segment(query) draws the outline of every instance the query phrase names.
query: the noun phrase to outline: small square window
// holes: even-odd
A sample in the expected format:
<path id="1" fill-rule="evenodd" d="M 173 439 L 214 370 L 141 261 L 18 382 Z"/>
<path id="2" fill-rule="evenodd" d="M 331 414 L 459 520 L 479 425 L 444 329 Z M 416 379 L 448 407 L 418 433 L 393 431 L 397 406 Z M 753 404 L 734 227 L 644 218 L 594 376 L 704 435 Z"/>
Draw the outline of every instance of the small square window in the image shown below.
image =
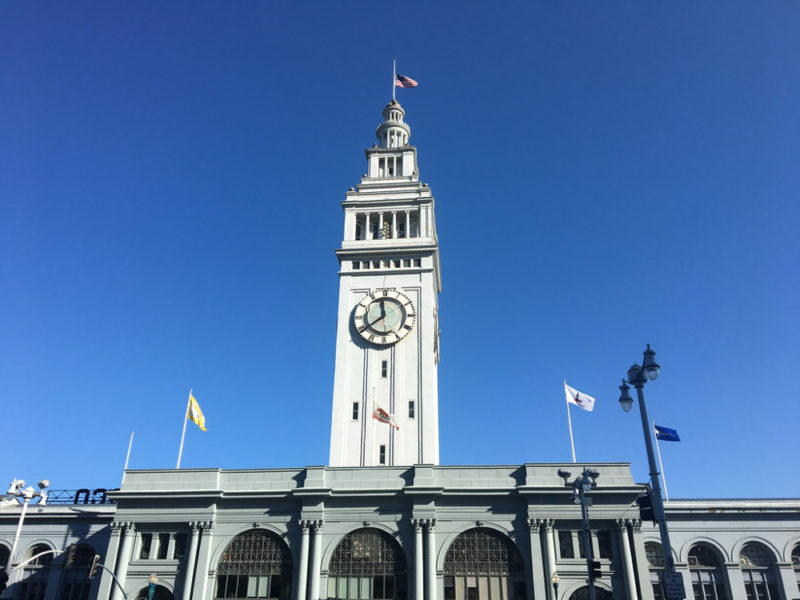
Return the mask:
<path id="1" fill-rule="evenodd" d="M 373 268 L 380 268 L 380 261 L 375 260 L 377 261 L 372 261 L 372 264 Z"/>
<path id="2" fill-rule="evenodd" d="M 359 270 L 360 268 L 360 262 L 356 261 L 353 261 L 352 264 L 352 269 L 355 270 Z"/>
<path id="3" fill-rule="evenodd" d="M 408 403 L 408 418 L 410 419 L 414 419 L 415 417 L 415 402 L 411 399 Z"/>
<path id="4" fill-rule="evenodd" d="M 352 407 L 352 419 L 354 420 L 358 420 L 359 416 L 359 403 L 357 402 L 353 402 Z"/>
<path id="5" fill-rule="evenodd" d="M 399 268 L 401 265 L 401 264 L 400 260 L 393 260 L 393 265 L 395 268 Z"/>
<path id="6" fill-rule="evenodd" d="M 410 267 L 411 265 L 411 260 L 409 259 L 403 259 L 403 266 L 406 267 Z"/>
<path id="7" fill-rule="evenodd" d="M 379 464 L 384 465 L 386 464 L 386 446 L 384 445 L 380 445 L 379 450 Z"/>
<path id="8" fill-rule="evenodd" d="M 421 265 L 421 259 L 417 258 L 413 260 L 415 268 L 416 267 L 420 267 Z"/>
<path id="9" fill-rule="evenodd" d="M 383 261 L 383 265 L 385 268 L 389 268 L 390 266 L 390 262 L 389 260 L 385 260 Z"/>
<path id="10" fill-rule="evenodd" d="M 362 268 L 365 269 L 369 269 L 370 265 L 369 261 L 365 261 L 363 262 L 362 263 Z"/>

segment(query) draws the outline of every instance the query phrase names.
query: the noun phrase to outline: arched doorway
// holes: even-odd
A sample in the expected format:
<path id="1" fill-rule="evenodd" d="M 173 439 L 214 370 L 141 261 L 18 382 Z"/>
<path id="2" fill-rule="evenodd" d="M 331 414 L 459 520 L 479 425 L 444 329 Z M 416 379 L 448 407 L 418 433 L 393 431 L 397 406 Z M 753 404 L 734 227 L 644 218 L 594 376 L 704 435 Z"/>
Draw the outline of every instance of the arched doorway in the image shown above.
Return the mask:
<path id="1" fill-rule="evenodd" d="M 345 536 L 335 549 L 331 557 L 328 569 L 328 599 L 354 600 L 359 599 L 405 600 L 407 596 L 407 569 L 404 554 L 398 543 L 386 533 L 374 528 L 361 528 Z"/>
<path id="2" fill-rule="evenodd" d="M 244 599 L 251 598 L 289 600 L 291 596 L 292 574 L 292 560 L 287 545 L 275 534 L 262 529 L 253 529 L 236 536 L 223 552 L 217 567 L 215 598 L 227 598 Z"/>
<path id="3" fill-rule="evenodd" d="M 570 600 L 589 600 L 589 589 L 587 585 L 578 589 L 570 596 Z M 610 591 L 595 585 L 595 594 L 596 600 L 613 600 L 613 593 Z"/>
<path id="4" fill-rule="evenodd" d="M 162 585 L 156 584 L 152 600 L 174 600 L 174 596 L 170 590 Z M 136 597 L 137 600 L 150 600 L 149 595 L 149 585 L 140 589 Z"/>
<path id="5" fill-rule="evenodd" d="M 514 544 L 504 535 L 488 528 L 477 527 L 466 531 L 458 536 L 449 547 L 445 557 L 444 568 L 444 600 L 521 600 L 526 598 L 526 589 L 524 565 L 521 555 Z"/>

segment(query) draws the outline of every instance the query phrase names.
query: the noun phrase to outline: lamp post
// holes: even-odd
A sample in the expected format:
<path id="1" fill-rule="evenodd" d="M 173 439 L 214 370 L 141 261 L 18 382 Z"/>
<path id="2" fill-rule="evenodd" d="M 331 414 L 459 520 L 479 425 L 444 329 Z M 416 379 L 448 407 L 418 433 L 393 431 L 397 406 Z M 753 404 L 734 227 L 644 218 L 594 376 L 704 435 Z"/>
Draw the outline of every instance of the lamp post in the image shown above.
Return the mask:
<path id="1" fill-rule="evenodd" d="M 14 479 L 11 484 L 6 494 L 6 503 L 11 504 L 15 500 L 21 504 L 22 508 L 18 522 L 14 538 L 6 567 L 6 573 L 10 573 L 15 553 L 18 543 L 22 527 L 29 503 L 35 497 L 40 497 L 38 505 L 46 505 L 47 497 L 47 492 L 44 490 L 51 485 L 49 481 L 45 479 L 38 482 L 39 492 L 36 492 L 32 486 L 25 487 L 25 481 Z"/>
<path id="2" fill-rule="evenodd" d="M 156 573 L 151 574 L 148 580 L 149 584 L 148 589 L 148 600 L 153 600 L 155 594 L 156 586 L 158 581 L 158 577 Z"/>
<path id="3" fill-rule="evenodd" d="M 660 535 L 665 564 L 663 576 L 664 589 L 667 600 L 682 600 L 686 597 L 681 575 L 676 572 L 670 542 L 661 491 L 659 472 L 657 468 L 643 388 L 646 382 L 656 380 L 660 372 L 660 366 L 655 360 L 655 353 L 647 343 L 647 349 L 643 352 L 643 365 L 635 364 L 630 367 L 627 373 L 627 382 L 624 378 L 619 388 L 621 392 L 619 402 L 624 412 L 630 412 L 633 405 L 633 399 L 630 394 L 629 383 L 636 388 L 638 398 L 648 460 L 652 490 L 651 498 L 654 518 L 659 528 Z"/>
<path id="4" fill-rule="evenodd" d="M 587 562 L 587 581 L 589 592 L 589 600 L 596 600 L 595 583 L 596 578 L 600 576 L 600 563 L 593 559 L 591 548 L 591 533 L 588 515 L 588 506 L 592 505 L 592 500 L 585 495 L 597 485 L 596 480 L 600 474 L 596 469 L 584 468 L 581 474 L 570 484 L 568 480 L 571 476 L 571 472 L 559 469 L 557 474 L 564 479 L 565 485 L 573 487 L 572 501 L 581 506 L 583 529 L 584 554 Z M 555 579 L 554 586 L 559 582 Z"/>
<path id="5" fill-rule="evenodd" d="M 554 593 L 554 600 L 558 600 L 558 594 L 560 579 L 559 575 L 555 571 L 551 578 L 551 582 L 553 587 Z"/>

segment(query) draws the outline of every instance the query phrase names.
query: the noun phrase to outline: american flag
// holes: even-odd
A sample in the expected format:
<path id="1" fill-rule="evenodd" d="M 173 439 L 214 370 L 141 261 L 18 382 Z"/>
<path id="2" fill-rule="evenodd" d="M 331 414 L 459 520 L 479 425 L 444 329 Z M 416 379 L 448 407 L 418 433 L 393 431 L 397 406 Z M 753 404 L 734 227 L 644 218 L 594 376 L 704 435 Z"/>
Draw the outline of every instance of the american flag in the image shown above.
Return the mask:
<path id="1" fill-rule="evenodd" d="M 411 78 L 400 74 L 395 74 L 395 87 L 410 88 L 418 86 L 418 82 Z"/>

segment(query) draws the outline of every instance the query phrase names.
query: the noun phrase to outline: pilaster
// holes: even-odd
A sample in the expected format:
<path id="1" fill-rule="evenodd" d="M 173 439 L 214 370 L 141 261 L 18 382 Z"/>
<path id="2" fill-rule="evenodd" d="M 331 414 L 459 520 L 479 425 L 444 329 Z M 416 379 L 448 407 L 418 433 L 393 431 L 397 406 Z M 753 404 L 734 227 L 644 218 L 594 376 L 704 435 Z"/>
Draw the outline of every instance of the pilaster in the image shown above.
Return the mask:
<path id="1" fill-rule="evenodd" d="M 111 533 L 105 557 L 102 564 L 110 571 L 101 568 L 100 582 L 97 597 L 98 600 L 108 600 L 112 592 L 112 586 L 116 587 L 111 573 L 115 572 L 120 542 L 123 527 L 121 522 L 112 522 L 110 525 Z"/>
<path id="2" fill-rule="evenodd" d="M 636 584 L 633 561 L 629 539 L 627 522 L 623 519 L 616 520 L 617 530 L 622 555 L 620 560 L 625 582 L 628 600 L 637 600 Z"/>
<path id="3" fill-rule="evenodd" d="M 121 549 L 116 571 L 116 578 L 119 584 L 114 586 L 111 596 L 112 600 L 122 600 L 123 596 L 120 586 L 125 587 L 128 568 L 132 557 L 131 551 L 136 532 L 135 524 L 131 522 L 123 523 L 124 527 L 122 535 Z"/>
<path id="4" fill-rule="evenodd" d="M 308 600 L 318 600 L 320 596 L 321 547 L 321 531 L 323 524 L 322 519 L 308 521 L 312 531 L 311 556 L 311 574 Z"/>
<path id="5" fill-rule="evenodd" d="M 529 519 L 530 563 L 531 575 L 529 583 L 529 593 L 531 598 L 547 598 L 547 590 L 550 586 L 550 580 L 546 576 L 546 571 L 542 553 L 541 528 L 543 521 L 540 519 Z"/>
<path id="6" fill-rule="evenodd" d="M 209 572 L 210 566 L 211 550 L 214 532 L 214 521 L 205 521 L 197 524 L 201 530 L 199 548 L 196 567 L 196 572 L 192 586 L 192 597 L 196 600 L 204 600 L 209 597 L 207 592 L 210 576 Z"/>
<path id="7" fill-rule="evenodd" d="M 301 540 L 299 564 L 297 571 L 295 600 L 305 600 L 307 587 L 308 575 L 309 539 L 309 532 L 310 522 L 306 520 L 300 520 L 299 524 L 301 532 Z"/>
<path id="8" fill-rule="evenodd" d="M 182 596 L 182 600 L 190 600 L 193 594 L 191 594 L 195 576 L 195 571 L 200 531 L 198 522 L 190 522 L 189 526 L 191 530 L 191 534 L 190 543 L 186 559 Z"/>
<path id="9" fill-rule="evenodd" d="M 646 557 L 644 543 L 641 531 L 641 526 L 642 522 L 639 518 L 627 521 L 631 531 L 631 537 L 633 542 L 632 553 L 635 560 L 635 573 L 638 583 L 638 589 L 641 600 L 653 600 L 653 589 L 650 580 L 650 572 L 648 563 Z M 691 586 L 686 588 L 691 595 Z"/>

